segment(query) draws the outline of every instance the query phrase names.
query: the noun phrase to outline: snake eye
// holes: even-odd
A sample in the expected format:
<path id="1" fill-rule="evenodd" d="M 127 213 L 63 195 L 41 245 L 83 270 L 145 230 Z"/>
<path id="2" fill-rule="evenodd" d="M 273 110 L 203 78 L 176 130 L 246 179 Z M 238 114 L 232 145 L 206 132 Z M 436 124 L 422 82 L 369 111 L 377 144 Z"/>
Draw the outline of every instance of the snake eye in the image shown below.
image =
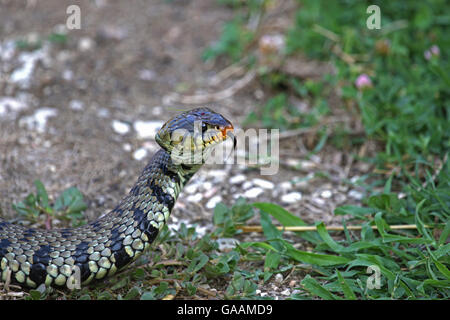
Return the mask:
<path id="1" fill-rule="evenodd" d="M 202 122 L 202 134 L 203 134 L 207 131 L 208 127 L 207 129 L 207 124 L 204 122 Z"/>

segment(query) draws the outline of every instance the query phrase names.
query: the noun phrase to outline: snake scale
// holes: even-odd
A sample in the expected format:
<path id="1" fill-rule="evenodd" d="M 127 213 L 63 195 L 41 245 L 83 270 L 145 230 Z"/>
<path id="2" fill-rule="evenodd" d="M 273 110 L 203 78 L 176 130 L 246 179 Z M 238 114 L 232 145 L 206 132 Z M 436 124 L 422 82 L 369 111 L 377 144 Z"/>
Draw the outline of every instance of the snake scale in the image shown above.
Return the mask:
<path id="1" fill-rule="evenodd" d="M 180 114 L 167 121 L 158 132 L 155 138 L 161 148 L 151 159 L 128 194 L 112 211 L 95 221 L 80 227 L 54 230 L 45 230 L 29 228 L 0 220 L 0 279 L 4 282 L 8 280 L 22 286 L 34 288 L 44 283 L 48 286 L 69 286 L 77 281 L 82 285 L 90 283 L 93 279 L 101 279 L 114 274 L 139 257 L 152 243 L 168 219 L 177 198 L 183 187 L 200 168 L 205 161 L 192 161 L 192 154 L 200 154 L 203 160 L 213 148 L 229 137 L 234 139 L 232 123 L 221 115 L 207 108 L 198 108 Z"/>

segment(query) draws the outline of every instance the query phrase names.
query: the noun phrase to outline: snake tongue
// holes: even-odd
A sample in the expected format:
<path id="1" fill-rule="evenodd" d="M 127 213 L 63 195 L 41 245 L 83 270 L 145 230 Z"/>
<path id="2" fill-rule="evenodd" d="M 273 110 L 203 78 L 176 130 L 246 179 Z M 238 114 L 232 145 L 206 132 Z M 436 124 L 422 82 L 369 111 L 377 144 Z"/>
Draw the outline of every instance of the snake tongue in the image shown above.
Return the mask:
<path id="1" fill-rule="evenodd" d="M 230 131 L 229 133 L 228 131 L 227 137 L 231 137 L 233 140 L 233 147 L 234 151 L 236 149 L 237 141 L 236 137 L 232 131 Z"/>

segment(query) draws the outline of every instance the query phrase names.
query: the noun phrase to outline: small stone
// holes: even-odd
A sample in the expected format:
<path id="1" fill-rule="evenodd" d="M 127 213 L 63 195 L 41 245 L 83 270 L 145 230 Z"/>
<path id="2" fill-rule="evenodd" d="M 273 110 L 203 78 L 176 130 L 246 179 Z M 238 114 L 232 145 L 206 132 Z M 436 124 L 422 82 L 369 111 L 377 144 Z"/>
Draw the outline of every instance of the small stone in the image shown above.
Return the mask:
<path id="1" fill-rule="evenodd" d="M 289 287 L 291 287 L 291 288 L 295 286 L 296 286 L 297 282 L 296 280 L 291 280 L 289 283 Z"/>
<path id="2" fill-rule="evenodd" d="M 325 200 L 324 200 L 320 198 L 313 198 L 312 200 L 316 205 L 321 206 L 325 205 Z"/>
<path id="3" fill-rule="evenodd" d="M 288 181 L 284 182 L 283 182 L 280 184 L 279 185 L 280 188 L 287 191 L 287 190 L 291 190 L 292 188 L 292 183 Z"/>
<path id="4" fill-rule="evenodd" d="M 275 280 L 274 278 L 275 282 L 277 282 L 279 284 L 281 284 L 283 280 L 283 275 L 281 273 L 277 273 L 275 276 Z"/>
<path id="5" fill-rule="evenodd" d="M 198 202 L 202 200 L 203 199 L 203 195 L 200 193 L 196 193 L 198 194 L 191 195 L 186 198 L 188 200 L 186 201 L 193 202 Z"/>
<path id="6" fill-rule="evenodd" d="M 97 112 L 97 115 L 102 118 L 106 118 L 109 117 L 110 113 L 108 109 L 104 108 L 99 108 Z"/>
<path id="7" fill-rule="evenodd" d="M 321 192 L 321 197 L 323 198 L 327 198 L 325 199 L 331 198 L 332 194 L 333 193 L 329 190 L 325 190 Z"/>
<path id="8" fill-rule="evenodd" d="M 301 200 L 302 196 L 302 194 L 298 192 L 292 192 L 287 194 L 286 194 L 281 197 L 281 201 L 289 204 L 291 203 L 295 203 Z"/>
<path id="9" fill-rule="evenodd" d="M 85 109 L 84 108 L 84 103 L 82 101 L 78 100 L 71 100 L 69 104 L 69 107 L 73 110 L 77 111 Z"/>
<path id="10" fill-rule="evenodd" d="M 155 106 L 154 108 L 153 106 L 152 113 L 153 115 L 158 116 L 162 114 L 163 110 L 164 109 L 160 106 Z"/>
<path id="11" fill-rule="evenodd" d="M 198 187 L 198 184 L 190 184 L 184 188 L 184 192 L 188 193 L 189 194 L 193 194 L 197 191 Z"/>
<path id="12" fill-rule="evenodd" d="M 141 148 L 137 150 L 133 153 L 133 158 L 139 161 L 140 161 L 146 157 L 147 155 L 147 150 L 145 148 Z"/>
<path id="13" fill-rule="evenodd" d="M 21 101 L 16 99 L 17 98 L 9 97 L 0 97 L 0 117 L 4 117 L 8 116 L 12 118 L 14 118 L 17 113 L 22 110 L 27 108 L 27 105 Z"/>
<path id="14" fill-rule="evenodd" d="M 245 175 L 241 174 L 234 176 L 229 179 L 229 183 L 232 184 L 239 184 L 243 182 L 247 179 Z"/>
<path id="15" fill-rule="evenodd" d="M 74 74 L 72 70 L 68 69 L 64 70 L 62 74 L 62 78 L 67 81 L 71 81 L 73 78 Z"/>
<path id="16" fill-rule="evenodd" d="M 289 296 L 291 293 L 289 289 L 286 289 L 280 293 L 285 296 Z"/>
<path id="17" fill-rule="evenodd" d="M 113 120 L 112 123 L 113 130 L 117 133 L 122 135 L 127 134 L 130 130 L 130 125 L 124 122 L 117 120 Z"/>
<path id="18" fill-rule="evenodd" d="M 246 190 L 247 189 L 248 189 L 253 186 L 253 183 L 251 181 L 247 181 L 242 185 L 242 189 Z"/>
<path id="19" fill-rule="evenodd" d="M 261 100 L 264 98 L 264 91 L 260 89 L 258 89 L 254 91 L 254 95 L 256 99 Z"/>
<path id="20" fill-rule="evenodd" d="M 148 69 L 144 69 L 139 71 L 139 78 L 142 80 L 146 81 L 150 81 L 155 79 L 157 75 L 156 72 L 153 71 Z"/>
<path id="21" fill-rule="evenodd" d="M 217 239 L 218 247 L 219 251 L 226 252 L 230 251 L 236 247 L 240 242 L 236 239 L 232 238 L 219 238 Z"/>
<path id="22" fill-rule="evenodd" d="M 244 193 L 244 197 L 249 198 L 255 198 L 257 197 L 265 191 L 263 189 L 258 187 L 255 187 L 248 190 Z"/>
<path id="23" fill-rule="evenodd" d="M 205 190 L 210 190 L 213 186 L 213 184 L 211 182 L 207 181 L 203 183 L 202 188 Z"/>
<path id="24" fill-rule="evenodd" d="M 212 209 L 216 207 L 215 206 L 222 200 L 222 197 L 219 195 L 213 197 L 207 202 L 206 206 L 208 209 Z"/>
<path id="25" fill-rule="evenodd" d="M 354 190 L 350 190 L 348 194 L 348 196 L 357 200 L 361 200 L 363 198 L 363 194 L 361 192 Z"/>
<path id="26" fill-rule="evenodd" d="M 133 126 L 137 133 L 139 139 L 147 139 L 149 138 L 154 139 L 155 136 L 157 132 L 162 126 L 164 123 L 161 121 L 143 121 L 137 120 L 139 121 L 134 122 Z"/>
<path id="27" fill-rule="evenodd" d="M 39 132 L 44 132 L 45 130 L 48 118 L 53 117 L 57 115 L 57 110 L 52 108 L 42 108 L 35 111 L 34 115 L 22 118 L 19 122 L 19 125 L 24 125 L 28 127 L 30 129 L 35 129 Z"/>
<path id="28" fill-rule="evenodd" d="M 224 170 L 211 170 L 208 172 L 208 176 L 210 176 L 214 177 L 214 180 L 218 182 L 222 182 L 225 178 L 227 174 L 228 173 Z"/>
<path id="29" fill-rule="evenodd" d="M 126 142 L 123 146 L 123 150 L 127 152 L 129 152 L 133 149 L 132 148 L 131 144 L 127 143 Z"/>
<path id="30" fill-rule="evenodd" d="M 81 38 L 78 44 L 78 47 L 80 51 L 85 52 L 90 50 L 94 47 L 94 43 L 95 44 L 93 40 L 87 37 L 82 37 L 84 38 Z"/>
<path id="31" fill-rule="evenodd" d="M 253 179 L 253 184 L 262 188 L 267 189 L 272 189 L 274 188 L 274 184 L 271 182 L 267 180 L 259 179 Z"/>

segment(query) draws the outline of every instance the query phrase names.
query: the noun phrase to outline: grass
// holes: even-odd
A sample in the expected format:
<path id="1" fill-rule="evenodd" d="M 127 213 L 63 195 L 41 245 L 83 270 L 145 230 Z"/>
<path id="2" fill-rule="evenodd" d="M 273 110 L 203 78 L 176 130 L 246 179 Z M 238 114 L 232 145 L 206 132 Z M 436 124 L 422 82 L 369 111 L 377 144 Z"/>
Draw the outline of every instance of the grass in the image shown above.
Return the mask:
<path id="1" fill-rule="evenodd" d="M 221 299 L 262 299 L 257 290 L 274 281 L 275 274 L 291 275 L 300 279 L 286 299 L 448 299 L 450 295 L 450 243 L 450 168 L 448 160 L 450 122 L 448 44 L 450 8 L 441 0 L 416 2 L 362 1 L 357 2 L 300 0 L 293 24 L 285 33 L 286 50 L 281 53 L 283 59 L 296 56 L 300 52 L 314 59 L 332 62 L 338 72 L 315 80 L 304 80 L 254 63 L 249 67 L 258 69 L 258 80 L 271 94 L 248 118 L 248 124 L 285 130 L 318 126 L 320 137 L 310 152 L 319 152 L 327 144 L 353 152 L 352 147 L 372 140 L 380 146 L 379 153 L 358 160 L 374 164 L 378 170 L 356 182 L 365 187 L 367 195 L 358 206 L 337 207 L 333 214 L 352 217 L 342 220 L 343 235 L 327 230 L 321 221 L 316 222 L 317 231 L 291 233 L 278 230 L 275 226 L 304 226 L 304 221 L 276 204 L 268 203 L 249 203 L 240 198 L 231 208 L 219 203 L 214 210 L 214 229 L 206 236 L 198 234 L 195 227 L 183 225 L 176 233 L 164 228 L 149 254 L 142 257 L 132 267 L 105 281 L 79 290 L 69 291 L 41 288 L 24 293 L 25 299 L 145 299 L 214 297 Z M 204 59 L 222 58 L 231 62 L 249 57 L 257 61 L 250 48 L 258 35 L 246 27 L 246 19 L 259 10 L 264 11 L 271 1 L 253 1 L 249 2 L 222 0 L 222 4 L 232 7 L 237 16 L 226 24 L 218 41 L 205 50 Z M 76 223 L 84 223 L 79 214 L 84 210 L 79 191 L 71 190 L 73 197 L 50 205 L 43 184 L 36 182 L 37 192 L 14 207 L 29 220 L 44 215 L 66 216 L 75 213 Z M 364 128 L 364 134 L 350 139 L 344 128 L 335 128 L 330 132 L 324 130 L 324 121 L 336 108 L 353 115 L 353 106 Z M 224 238 L 240 238 L 241 226 L 257 215 L 264 234 L 253 241 L 243 241 L 229 251 L 220 251 L 218 240 Z M 366 29 L 366 7 L 376 3 L 382 10 L 381 30 Z M 292 106 L 289 99 L 291 95 L 307 100 L 312 110 L 303 113 Z M 418 230 L 391 230 L 389 225 L 414 224 Z M 355 84 L 360 75 L 366 75 L 371 81 L 364 88 Z M 335 90 L 340 98 L 339 105 L 330 105 L 329 95 Z M 362 231 L 347 230 L 346 225 L 362 225 Z M 77 201 L 76 211 L 71 213 L 72 201 Z M 439 55 L 430 51 L 434 45 L 439 48 Z M 382 186 L 382 191 L 374 191 L 373 186 Z"/>

